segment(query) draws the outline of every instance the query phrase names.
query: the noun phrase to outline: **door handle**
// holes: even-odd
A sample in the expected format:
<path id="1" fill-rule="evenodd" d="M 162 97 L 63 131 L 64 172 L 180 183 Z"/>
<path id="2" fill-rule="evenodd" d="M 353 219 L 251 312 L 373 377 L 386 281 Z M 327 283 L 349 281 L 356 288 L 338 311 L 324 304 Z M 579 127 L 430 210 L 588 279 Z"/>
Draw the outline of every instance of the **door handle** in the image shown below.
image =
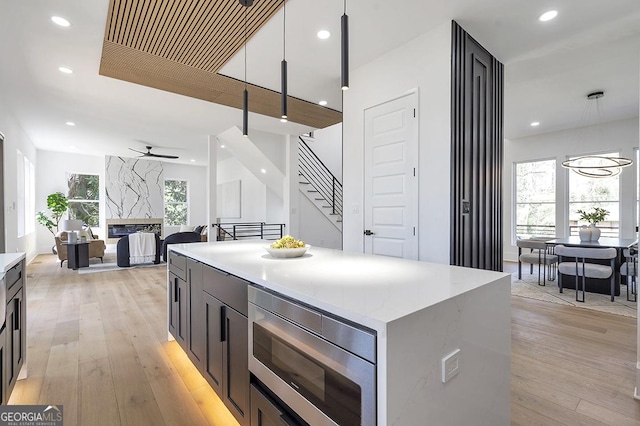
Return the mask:
<path id="1" fill-rule="evenodd" d="M 368 229 L 364 231 L 364 235 L 371 236 L 369 235 L 374 235 L 375 233 L 370 230 L 368 230 Z"/>
<path id="2" fill-rule="evenodd" d="M 174 278 L 174 302 L 178 302 L 179 301 L 178 297 L 178 278 Z"/>
<path id="3" fill-rule="evenodd" d="M 227 338 L 226 333 L 227 329 L 226 318 L 226 305 L 222 305 L 220 308 L 220 321 L 221 325 L 220 336 L 220 341 L 222 342 L 226 341 Z"/>

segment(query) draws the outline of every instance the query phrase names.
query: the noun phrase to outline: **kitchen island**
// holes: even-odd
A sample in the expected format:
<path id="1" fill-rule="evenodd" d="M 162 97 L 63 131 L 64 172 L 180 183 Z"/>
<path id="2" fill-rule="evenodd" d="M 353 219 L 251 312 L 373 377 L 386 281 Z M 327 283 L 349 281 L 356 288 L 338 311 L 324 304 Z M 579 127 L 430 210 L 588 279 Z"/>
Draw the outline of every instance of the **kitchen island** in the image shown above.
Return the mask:
<path id="1" fill-rule="evenodd" d="M 372 331 L 375 335 L 376 355 L 376 417 L 378 425 L 448 424 L 453 425 L 508 425 L 510 420 L 510 278 L 508 274 L 318 248 L 311 248 L 302 258 L 274 259 L 265 250 L 266 241 L 234 241 L 170 245 L 172 256 L 183 257 L 265 289 Z M 173 300 L 180 299 L 169 291 L 169 311 Z M 450 377 L 443 383 L 443 367 Z M 178 289 L 178 283 L 174 286 L 169 275 L 170 288 Z"/>

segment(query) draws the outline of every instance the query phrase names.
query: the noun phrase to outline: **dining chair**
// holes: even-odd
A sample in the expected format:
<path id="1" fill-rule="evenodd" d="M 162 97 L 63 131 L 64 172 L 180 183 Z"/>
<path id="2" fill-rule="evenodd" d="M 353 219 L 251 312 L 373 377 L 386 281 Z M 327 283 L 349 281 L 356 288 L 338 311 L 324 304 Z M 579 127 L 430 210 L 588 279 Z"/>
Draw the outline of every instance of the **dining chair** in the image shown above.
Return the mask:
<path id="1" fill-rule="evenodd" d="M 533 266 L 538 264 L 538 285 L 546 286 L 547 269 L 549 273 L 549 280 L 554 281 L 556 274 L 556 267 L 558 260 L 558 256 L 553 251 L 553 246 L 548 246 L 545 241 L 550 238 L 540 238 L 534 237 L 529 239 L 521 239 L 517 240 L 516 244 L 518 248 L 518 279 L 522 279 L 521 268 L 522 270 L 522 263 L 526 263 L 530 264 L 530 274 L 533 274 Z M 529 252 L 522 253 L 522 248 L 529 249 Z M 541 274 L 542 268 L 542 285 L 540 281 Z"/>
<path id="2" fill-rule="evenodd" d="M 576 301 L 581 302 L 585 302 L 585 278 L 606 279 L 610 279 L 610 287 L 611 301 L 614 302 L 615 290 L 615 260 L 617 256 L 617 250 L 613 248 L 568 247 L 563 245 L 557 245 L 555 248 L 555 254 L 559 256 L 558 275 L 559 292 L 563 293 L 562 274 L 575 276 Z M 587 262 L 595 259 L 610 260 L 610 265 Z M 579 298 L 579 277 L 582 277 L 582 299 Z M 562 261 L 566 258 L 573 259 L 572 261 Z"/>
<path id="3" fill-rule="evenodd" d="M 637 302 L 637 287 L 638 265 L 638 254 L 637 247 L 631 247 L 624 250 L 623 253 L 626 261 L 620 266 L 620 275 L 626 277 L 627 289 L 627 301 Z"/>

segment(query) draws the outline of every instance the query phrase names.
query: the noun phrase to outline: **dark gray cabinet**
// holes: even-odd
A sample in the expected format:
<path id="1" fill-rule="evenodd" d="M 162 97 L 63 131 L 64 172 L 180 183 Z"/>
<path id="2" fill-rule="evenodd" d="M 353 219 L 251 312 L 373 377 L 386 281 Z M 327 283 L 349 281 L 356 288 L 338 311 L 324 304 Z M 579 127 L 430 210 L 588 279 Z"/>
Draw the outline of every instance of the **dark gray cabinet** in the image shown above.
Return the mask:
<path id="1" fill-rule="evenodd" d="M 203 373 L 206 379 L 221 398 L 224 403 L 241 425 L 249 425 L 249 382 L 248 355 L 247 282 L 211 267 L 203 266 L 203 291 L 205 322 L 205 340 L 206 352 Z"/>
<path id="2" fill-rule="evenodd" d="M 168 312 L 169 331 L 180 344 L 206 380 L 241 425 L 249 425 L 249 395 L 248 344 L 247 294 L 248 282 L 187 257 L 170 251 L 169 255 Z"/>
<path id="3" fill-rule="evenodd" d="M 2 397 L 4 401 L 8 399 L 18 379 L 19 374 L 25 361 L 26 351 L 26 305 L 24 295 L 24 262 L 23 260 L 9 270 L 5 275 L 7 290 L 6 298 L 7 302 L 6 308 L 5 325 L 3 332 L 1 353 L 3 370 L 2 373 Z"/>
<path id="4" fill-rule="evenodd" d="M 7 391 L 6 393 L 7 384 L 5 379 L 5 375 L 6 353 L 6 326 L 1 328 L 0 333 L 0 404 L 6 404 L 8 400 Z"/>
<path id="5" fill-rule="evenodd" d="M 24 307 L 23 290 L 21 287 L 9 302 L 7 306 L 5 345 L 6 345 L 7 357 L 5 367 L 8 394 L 10 394 L 16 382 L 21 368 L 24 362 L 25 340 L 23 334 L 24 322 L 26 318 L 24 318 Z"/>
<path id="6" fill-rule="evenodd" d="M 222 371 L 223 365 L 223 337 L 222 324 L 224 324 L 223 317 L 226 317 L 225 312 L 226 306 L 217 299 L 207 293 L 203 293 L 205 334 L 205 354 L 203 362 L 203 374 L 206 380 L 218 395 L 222 397 L 223 393 L 222 386 L 223 375 Z"/>
<path id="7" fill-rule="evenodd" d="M 186 323 L 187 337 L 186 341 L 187 349 L 187 354 L 193 363 L 201 372 L 203 364 L 205 341 L 203 314 L 204 305 L 202 296 L 203 290 L 203 264 L 188 257 L 186 265 L 187 280 L 186 283 Z"/>
<path id="8" fill-rule="evenodd" d="M 280 416 L 284 415 L 283 411 L 269 399 L 259 390 L 253 385 L 251 385 L 251 426 L 282 426 L 284 424 Z"/>
<path id="9" fill-rule="evenodd" d="M 169 322 L 169 330 L 176 340 L 185 351 L 187 350 L 187 285 L 184 280 L 172 273 L 169 274 L 170 280 L 169 287 L 170 285 Z"/>
<path id="10" fill-rule="evenodd" d="M 169 257 L 169 272 L 168 295 L 168 325 L 169 331 L 184 350 L 187 351 L 187 336 L 188 332 L 187 327 L 187 304 L 188 300 L 187 289 L 187 266 L 186 257 L 170 252 Z"/>

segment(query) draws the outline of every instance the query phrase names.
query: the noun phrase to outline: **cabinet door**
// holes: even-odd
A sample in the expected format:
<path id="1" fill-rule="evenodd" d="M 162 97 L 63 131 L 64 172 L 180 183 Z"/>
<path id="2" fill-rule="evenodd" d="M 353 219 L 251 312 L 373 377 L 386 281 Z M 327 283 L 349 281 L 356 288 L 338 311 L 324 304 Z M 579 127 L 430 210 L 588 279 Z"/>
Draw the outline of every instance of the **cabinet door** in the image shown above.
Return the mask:
<path id="1" fill-rule="evenodd" d="M 178 297 L 178 282 L 179 278 L 173 273 L 169 273 L 169 281 L 168 285 L 169 289 L 168 294 L 168 315 L 169 331 L 176 340 L 178 337 L 177 333 L 178 323 L 178 304 L 179 306 Z"/>
<path id="2" fill-rule="evenodd" d="M 204 305 L 202 297 L 203 292 L 202 277 L 202 269 L 203 267 L 201 263 L 188 258 L 187 263 L 187 354 L 196 367 L 202 371 L 202 367 L 205 342 L 204 329 Z"/>
<path id="3" fill-rule="evenodd" d="M 8 400 L 8 396 L 6 392 L 6 377 L 5 373 L 6 369 L 5 366 L 7 361 L 5 337 L 7 328 L 5 326 L 0 332 L 0 394 L 0 404 L 6 404 Z"/>
<path id="4" fill-rule="evenodd" d="M 223 399 L 222 384 L 223 377 L 222 373 L 223 367 L 223 342 L 226 330 L 222 330 L 222 326 L 225 322 L 222 319 L 225 314 L 225 307 L 220 301 L 208 294 L 203 292 L 202 294 L 204 315 L 205 352 L 204 352 L 202 373 L 207 381 L 220 398 Z"/>
<path id="5" fill-rule="evenodd" d="M 178 293 L 177 296 L 177 321 L 176 328 L 177 334 L 175 337 L 178 342 L 185 351 L 187 351 L 187 283 L 178 277 L 177 286 Z"/>
<path id="6" fill-rule="evenodd" d="M 248 424 L 249 416 L 249 381 L 248 358 L 248 319 L 231 308 L 227 308 L 225 321 L 226 333 L 225 349 L 223 362 L 226 367 L 223 371 L 224 396 L 223 401 L 227 407 L 238 421 L 240 423 L 244 425 Z"/>
<path id="7" fill-rule="evenodd" d="M 20 289 L 16 294 L 9 302 L 7 306 L 6 327 L 6 348 L 5 379 L 7 384 L 6 395 L 9 396 L 17 380 L 18 375 L 24 362 L 24 358 L 26 338 L 25 334 L 26 330 L 25 323 L 25 317 L 23 295 L 23 289 Z"/>
<path id="8" fill-rule="evenodd" d="M 251 409 L 251 426 L 296 426 L 305 424 L 292 418 L 274 401 L 262 392 L 259 388 L 252 384 L 250 387 Z"/>

